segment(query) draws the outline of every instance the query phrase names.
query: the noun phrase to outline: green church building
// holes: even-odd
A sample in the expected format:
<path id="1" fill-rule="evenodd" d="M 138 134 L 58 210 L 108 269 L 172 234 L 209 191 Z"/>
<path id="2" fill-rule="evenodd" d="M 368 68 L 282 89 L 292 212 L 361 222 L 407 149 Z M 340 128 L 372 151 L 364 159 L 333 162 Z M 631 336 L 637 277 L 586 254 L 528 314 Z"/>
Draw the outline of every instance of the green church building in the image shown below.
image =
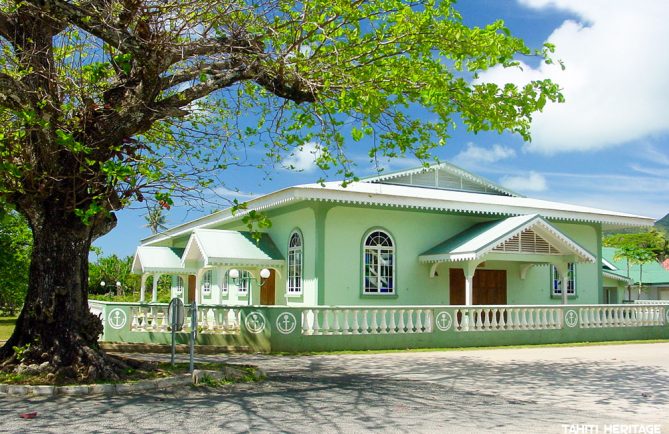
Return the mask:
<path id="1" fill-rule="evenodd" d="M 91 310 L 102 318 L 104 329 L 102 341 L 168 343 L 171 335 L 167 304 L 157 303 L 157 283 L 159 276 L 171 275 L 172 297 L 181 299 L 187 307 L 187 330 L 198 330 L 197 343 L 250 348 L 255 351 L 300 351 L 471 346 L 669 338 L 669 311 L 665 303 L 619 304 L 628 278 L 612 272 L 614 266 L 602 258 L 602 230 L 614 228 L 652 226 L 651 218 L 525 197 L 450 164 L 441 164 L 382 175 L 343 185 L 337 182 L 294 186 L 250 200 L 246 209 L 233 213 L 230 208 L 147 237 L 137 249 L 132 270 L 143 277 L 139 303 L 90 302 Z M 271 220 L 271 227 L 250 234 L 243 218 L 248 212 L 261 212 Z M 153 276 L 153 289 L 144 289 L 148 276 Z M 187 333 L 177 333 L 177 340 L 187 342 Z"/>

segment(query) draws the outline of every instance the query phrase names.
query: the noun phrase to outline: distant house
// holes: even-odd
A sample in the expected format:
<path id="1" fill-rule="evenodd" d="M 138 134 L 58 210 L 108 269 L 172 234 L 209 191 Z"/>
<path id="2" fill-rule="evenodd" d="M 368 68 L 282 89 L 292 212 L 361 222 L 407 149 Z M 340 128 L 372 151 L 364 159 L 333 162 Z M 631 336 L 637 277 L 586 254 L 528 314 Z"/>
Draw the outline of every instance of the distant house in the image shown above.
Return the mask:
<path id="1" fill-rule="evenodd" d="M 574 205 L 527 198 L 448 163 L 366 178 L 343 187 L 337 182 L 294 186 L 248 201 L 248 210 L 234 214 L 230 208 L 167 230 L 143 240 L 136 253 L 132 269 L 143 276 L 172 275 L 172 296 L 206 305 L 360 306 L 365 305 L 510 305 L 574 303 L 591 304 L 621 301 L 620 282 L 626 281 L 617 263 L 611 270 L 602 270 L 602 229 L 653 225 L 650 218 Z M 242 221 L 245 211 L 263 211 L 273 223 L 256 242 Z M 615 293 L 609 289 L 614 281 Z"/>
<path id="2" fill-rule="evenodd" d="M 616 249 L 609 247 L 604 247 L 602 250 L 604 262 L 604 277 L 609 276 L 607 291 L 616 291 L 616 296 L 618 301 L 628 299 L 627 288 L 628 284 L 633 285 L 632 292 L 632 299 L 651 300 L 669 300 L 669 271 L 666 267 L 668 261 L 664 261 L 664 263 L 654 262 L 647 263 L 642 266 L 635 264 L 629 264 L 629 275 L 628 272 L 628 265 L 626 259 L 614 260 Z M 641 293 L 638 292 L 638 283 L 641 281 L 643 289 Z"/>

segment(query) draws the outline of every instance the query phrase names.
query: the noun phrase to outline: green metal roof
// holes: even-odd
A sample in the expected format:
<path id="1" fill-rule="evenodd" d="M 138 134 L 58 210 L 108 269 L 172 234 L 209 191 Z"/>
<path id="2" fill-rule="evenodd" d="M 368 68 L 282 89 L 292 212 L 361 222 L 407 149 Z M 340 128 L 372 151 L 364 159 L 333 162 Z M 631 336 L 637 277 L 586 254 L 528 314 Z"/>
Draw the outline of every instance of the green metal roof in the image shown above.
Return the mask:
<path id="1" fill-rule="evenodd" d="M 477 259 L 491 252 L 496 246 L 528 229 L 532 229 L 543 237 L 559 251 L 574 255 L 584 262 L 595 262 L 595 257 L 536 213 L 487 222 L 477 224 L 433 247 L 420 255 L 418 259 L 422 262 L 458 261 Z"/>
<path id="2" fill-rule="evenodd" d="M 643 267 L 637 264 L 630 264 L 630 269 L 629 276 L 633 282 L 638 283 L 640 274 L 644 285 L 656 285 L 669 284 L 669 270 L 667 270 L 658 262 L 643 263 Z M 611 247 L 603 247 L 602 252 L 603 258 L 614 265 L 618 269 L 609 271 L 620 276 L 627 277 L 627 261 L 623 259 L 618 260 L 614 259 L 616 249 Z"/>
<path id="3" fill-rule="evenodd" d="M 265 233 L 260 233 L 260 238 L 257 242 L 250 232 L 239 231 L 204 229 L 195 229 L 192 234 L 182 258 L 182 263 L 191 260 L 203 260 L 206 265 L 256 265 L 260 266 L 267 265 L 279 266 L 283 265 L 284 260 L 283 256 L 269 235 Z"/>
<path id="4" fill-rule="evenodd" d="M 138 274 L 148 272 L 175 272 L 184 270 L 181 261 L 181 257 L 184 251 L 184 248 L 176 248 L 160 246 L 139 246 L 136 251 L 132 267 L 132 272 Z"/>

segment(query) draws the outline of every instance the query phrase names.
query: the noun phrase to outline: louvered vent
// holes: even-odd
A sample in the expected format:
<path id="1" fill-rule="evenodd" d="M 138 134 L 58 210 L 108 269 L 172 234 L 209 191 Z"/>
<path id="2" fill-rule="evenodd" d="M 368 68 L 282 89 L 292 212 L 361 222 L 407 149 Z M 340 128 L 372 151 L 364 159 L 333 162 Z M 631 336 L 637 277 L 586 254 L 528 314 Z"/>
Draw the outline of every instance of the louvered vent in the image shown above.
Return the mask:
<path id="1" fill-rule="evenodd" d="M 500 252 L 523 253 L 529 253 L 555 255 L 561 254 L 560 251 L 530 229 L 529 229 L 507 240 L 494 248 L 493 251 Z"/>

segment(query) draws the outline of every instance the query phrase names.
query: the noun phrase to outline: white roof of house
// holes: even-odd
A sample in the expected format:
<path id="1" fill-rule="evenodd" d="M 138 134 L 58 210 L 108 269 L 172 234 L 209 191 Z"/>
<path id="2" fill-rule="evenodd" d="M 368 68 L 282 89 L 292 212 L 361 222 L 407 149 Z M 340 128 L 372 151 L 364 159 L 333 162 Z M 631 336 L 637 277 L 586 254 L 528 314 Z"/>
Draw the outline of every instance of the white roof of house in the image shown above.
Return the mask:
<path id="1" fill-rule="evenodd" d="M 516 196 L 501 195 L 393 184 L 384 184 L 382 179 L 371 179 L 364 182 L 353 182 L 344 187 L 338 182 L 330 182 L 299 185 L 274 192 L 249 201 L 246 209 L 233 213 L 230 208 L 178 226 L 143 240 L 143 243 L 153 244 L 176 236 L 189 234 L 194 228 L 205 228 L 240 219 L 250 211 L 262 211 L 299 201 L 318 201 L 412 209 L 420 209 L 505 217 L 538 214 L 545 218 L 563 221 L 601 223 L 604 228 L 619 227 L 651 226 L 655 223 L 653 218 L 582 206 Z"/>
<path id="2" fill-rule="evenodd" d="M 496 221 L 486 222 L 477 224 L 433 247 L 419 256 L 419 261 L 429 263 L 448 261 L 462 261 L 480 259 L 492 251 L 497 246 L 527 230 L 532 230 L 543 238 L 563 254 L 573 255 L 581 262 L 595 262 L 596 258 L 590 253 L 537 214 L 512 217 Z"/>

